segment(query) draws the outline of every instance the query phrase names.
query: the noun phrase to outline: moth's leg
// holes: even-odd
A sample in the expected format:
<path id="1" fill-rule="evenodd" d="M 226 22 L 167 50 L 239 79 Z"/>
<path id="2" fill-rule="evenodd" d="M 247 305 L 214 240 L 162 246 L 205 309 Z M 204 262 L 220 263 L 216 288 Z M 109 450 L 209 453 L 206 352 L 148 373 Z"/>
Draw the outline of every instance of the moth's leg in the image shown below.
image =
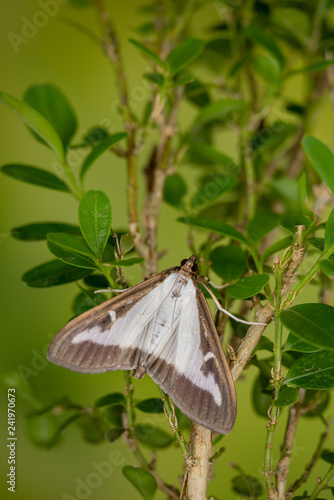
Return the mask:
<path id="1" fill-rule="evenodd" d="M 198 278 L 199 280 L 206 289 L 210 294 L 214 301 L 218 309 L 223 312 L 227 315 L 232 318 L 236 321 L 242 323 L 250 325 L 262 325 L 267 326 L 267 323 L 254 322 L 250 322 L 245 320 L 243 320 L 235 316 L 231 313 L 223 308 L 204 280 L 200 278 Z"/>
<path id="2" fill-rule="evenodd" d="M 131 288 L 117 289 L 113 289 L 109 288 L 107 289 L 103 289 L 94 291 L 94 293 L 121 293 L 130 289 Z"/>

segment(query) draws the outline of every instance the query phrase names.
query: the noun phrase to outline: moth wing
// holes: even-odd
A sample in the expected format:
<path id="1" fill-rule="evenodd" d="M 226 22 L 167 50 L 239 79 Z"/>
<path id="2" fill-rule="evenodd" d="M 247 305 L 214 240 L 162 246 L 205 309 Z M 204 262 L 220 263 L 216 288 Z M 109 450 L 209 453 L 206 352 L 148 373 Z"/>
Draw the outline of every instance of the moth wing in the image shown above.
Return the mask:
<path id="1" fill-rule="evenodd" d="M 47 358 L 53 363 L 81 373 L 99 373 L 121 369 L 123 370 L 134 369 L 143 364 L 143 359 L 147 358 L 147 351 L 150 344 L 154 322 L 154 316 L 166 294 L 166 286 L 162 286 L 166 279 L 176 268 L 171 268 L 149 279 L 75 318 L 59 331 L 53 339 L 48 349 Z"/>
<path id="2" fill-rule="evenodd" d="M 170 335 L 158 343 L 145 365 L 147 372 L 151 377 L 173 400 L 183 413 L 193 420 L 221 434 L 228 434 L 235 423 L 237 406 L 235 389 L 230 370 L 226 359 L 208 306 L 201 290 L 195 280 L 189 278 L 186 283 L 181 289 L 179 298 L 182 302 L 179 316 L 174 318 L 174 329 Z"/>

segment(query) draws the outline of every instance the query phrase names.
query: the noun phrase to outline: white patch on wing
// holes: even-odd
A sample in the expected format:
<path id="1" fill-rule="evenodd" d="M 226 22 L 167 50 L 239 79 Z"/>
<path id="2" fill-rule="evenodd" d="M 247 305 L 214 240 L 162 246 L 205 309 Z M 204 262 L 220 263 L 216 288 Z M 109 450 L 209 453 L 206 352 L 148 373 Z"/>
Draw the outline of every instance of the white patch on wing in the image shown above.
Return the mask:
<path id="1" fill-rule="evenodd" d="M 214 354 L 211 352 L 207 352 L 207 353 L 204 357 L 204 361 L 208 361 L 209 359 L 214 358 Z"/>
<path id="2" fill-rule="evenodd" d="M 116 320 L 116 312 L 114 310 L 110 310 L 112 311 L 109 311 L 109 315 L 112 323 Z"/>

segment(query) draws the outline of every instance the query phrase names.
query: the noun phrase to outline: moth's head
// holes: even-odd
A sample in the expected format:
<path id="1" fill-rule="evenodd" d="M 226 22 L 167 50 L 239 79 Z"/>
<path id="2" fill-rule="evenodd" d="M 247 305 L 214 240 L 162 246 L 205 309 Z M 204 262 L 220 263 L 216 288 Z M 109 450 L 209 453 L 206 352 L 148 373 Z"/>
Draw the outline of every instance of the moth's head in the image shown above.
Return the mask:
<path id="1" fill-rule="evenodd" d="M 193 273 L 197 273 L 198 269 L 198 265 L 196 263 L 197 256 L 193 255 L 188 259 L 183 259 L 181 262 L 181 266 L 183 270 L 192 272 Z"/>

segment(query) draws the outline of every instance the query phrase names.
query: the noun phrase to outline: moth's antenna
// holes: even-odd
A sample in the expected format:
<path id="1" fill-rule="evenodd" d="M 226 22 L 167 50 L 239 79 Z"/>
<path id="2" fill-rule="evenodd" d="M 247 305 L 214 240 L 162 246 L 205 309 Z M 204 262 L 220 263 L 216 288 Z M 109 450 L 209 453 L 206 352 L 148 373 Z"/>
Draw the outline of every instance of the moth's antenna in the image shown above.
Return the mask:
<path id="1" fill-rule="evenodd" d="M 250 322 L 245 320 L 243 320 L 235 316 L 231 313 L 223 308 L 213 293 L 202 278 L 198 276 L 198 278 L 200 282 L 210 294 L 214 301 L 218 309 L 224 313 L 238 322 L 245 324 L 252 325 L 260 325 L 267 326 L 267 323 L 254 322 Z"/>

